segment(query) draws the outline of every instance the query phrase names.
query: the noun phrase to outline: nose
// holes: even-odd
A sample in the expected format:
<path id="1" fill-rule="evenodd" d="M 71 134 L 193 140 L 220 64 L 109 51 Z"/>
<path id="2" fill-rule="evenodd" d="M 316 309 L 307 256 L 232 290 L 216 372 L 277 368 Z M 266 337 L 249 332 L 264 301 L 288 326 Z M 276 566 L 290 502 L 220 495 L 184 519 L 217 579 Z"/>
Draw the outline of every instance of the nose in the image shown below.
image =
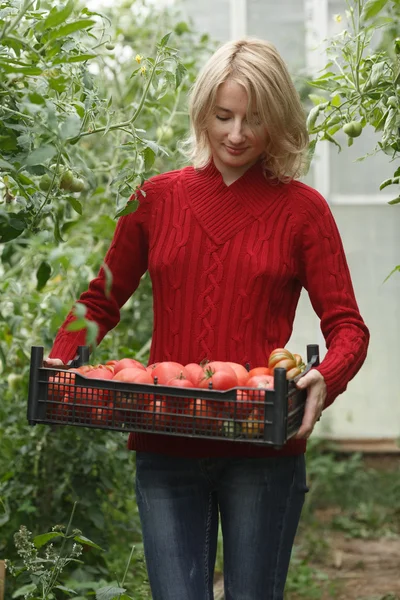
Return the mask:
<path id="1" fill-rule="evenodd" d="M 232 128 L 230 130 L 228 134 L 228 138 L 229 142 L 233 145 L 239 145 L 244 142 L 245 138 L 244 131 L 244 126 L 242 120 L 234 120 L 232 124 Z"/>

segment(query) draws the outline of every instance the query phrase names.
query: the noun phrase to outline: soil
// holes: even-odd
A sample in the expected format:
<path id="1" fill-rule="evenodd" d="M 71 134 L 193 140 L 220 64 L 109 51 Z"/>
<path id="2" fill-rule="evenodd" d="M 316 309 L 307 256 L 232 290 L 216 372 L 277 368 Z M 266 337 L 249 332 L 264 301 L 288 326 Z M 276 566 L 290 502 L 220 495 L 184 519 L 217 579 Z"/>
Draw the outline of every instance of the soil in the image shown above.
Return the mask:
<path id="1" fill-rule="evenodd" d="M 338 532 L 331 532 L 328 541 L 330 549 L 325 564 L 318 564 L 317 568 L 327 574 L 333 587 L 331 591 L 326 591 L 320 600 L 384 600 L 400 600 L 400 539 L 387 539 L 369 540 L 349 538 Z"/>
<path id="2" fill-rule="evenodd" d="M 339 531 L 333 531 L 327 528 L 325 541 L 328 551 L 314 562 L 308 562 L 309 566 L 327 575 L 327 583 L 321 584 L 322 594 L 318 600 L 400 600 L 400 536 L 375 539 L 364 539 L 352 538 Z M 388 456 L 378 456 L 365 457 L 365 466 L 381 469 L 398 469 L 400 455 Z M 321 524 L 328 524 L 339 510 L 331 507 L 316 512 L 316 519 Z M 215 585 L 215 600 L 224 600 L 222 580 L 218 580 Z M 310 600 L 303 597 L 297 598 L 291 594 L 290 600 Z"/>

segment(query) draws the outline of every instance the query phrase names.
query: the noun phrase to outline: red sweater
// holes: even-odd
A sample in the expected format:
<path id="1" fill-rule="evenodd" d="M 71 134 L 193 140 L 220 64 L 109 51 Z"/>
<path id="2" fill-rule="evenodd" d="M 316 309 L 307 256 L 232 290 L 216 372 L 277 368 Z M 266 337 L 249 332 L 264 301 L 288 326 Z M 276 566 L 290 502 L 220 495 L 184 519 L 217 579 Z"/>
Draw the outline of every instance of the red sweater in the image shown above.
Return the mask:
<path id="1" fill-rule="evenodd" d="M 307 289 L 314 309 L 321 320 L 321 328 L 326 341 L 327 352 L 318 369 L 324 377 L 327 387 L 327 407 L 341 393 L 360 368 L 366 357 L 369 333 L 359 313 L 340 237 L 328 204 L 315 190 L 297 180 L 287 184 L 273 183 L 265 178 L 258 162 L 228 187 L 214 164 L 210 163 L 204 170 L 188 167 L 153 177 L 144 186 L 145 196 L 138 192 L 139 207 L 136 212 L 120 218 L 105 261 L 113 275 L 111 294 L 105 295 L 105 275 L 102 269 L 79 300 L 87 306 L 87 317 L 99 324 L 98 343 L 119 322 L 120 310 L 136 289 L 142 276 L 148 268 L 152 280 L 154 320 L 150 361 L 174 360 L 183 364 L 208 360 L 229 360 L 253 367 L 265 364 L 269 354 L 274 348 L 285 346 L 290 338 L 297 305 L 302 287 Z M 305 451 L 305 440 L 291 440 L 280 450 L 242 442 L 218 441 L 140 433 L 130 435 L 128 447 L 135 450 L 199 457 L 212 456 L 298 454 Z M 85 331 L 68 332 L 65 325 L 74 318 L 70 313 L 57 335 L 50 355 L 66 362 L 75 357 L 78 346 L 85 343 Z"/>

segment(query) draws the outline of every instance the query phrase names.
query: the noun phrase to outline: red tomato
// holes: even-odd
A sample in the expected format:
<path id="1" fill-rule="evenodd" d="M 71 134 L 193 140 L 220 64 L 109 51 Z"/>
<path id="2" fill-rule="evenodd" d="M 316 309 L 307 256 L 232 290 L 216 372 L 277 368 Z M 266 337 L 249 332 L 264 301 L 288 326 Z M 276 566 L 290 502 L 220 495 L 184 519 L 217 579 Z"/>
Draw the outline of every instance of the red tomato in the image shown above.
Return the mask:
<path id="1" fill-rule="evenodd" d="M 128 383 L 134 383 L 136 382 L 153 384 L 153 380 L 150 374 L 145 369 L 141 369 L 137 367 L 127 367 L 117 372 L 113 377 L 113 381 L 120 381 Z"/>
<path id="2" fill-rule="evenodd" d="M 181 364 L 176 362 L 170 361 L 162 361 L 150 372 L 154 380 L 157 376 L 157 383 L 160 385 L 166 385 L 168 381 L 175 377 L 183 376 L 188 379 L 187 374 L 185 367 Z"/>
<path id="3" fill-rule="evenodd" d="M 255 375 L 249 379 L 247 383 L 247 387 L 259 389 L 273 389 L 274 385 L 274 378 L 270 375 Z M 249 398 L 255 401 L 259 400 L 263 400 L 263 396 L 256 391 L 246 390 L 249 396 Z"/>
<path id="4" fill-rule="evenodd" d="M 119 360 L 115 366 L 114 367 L 114 374 L 116 374 L 120 371 L 127 368 L 131 368 L 135 367 L 140 369 L 145 370 L 145 366 L 137 360 L 129 358 L 125 358 L 120 360 Z"/>
<path id="5" fill-rule="evenodd" d="M 232 362 L 226 362 L 226 364 L 232 368 L 235 372 L 237 376 L 238 382 L 238 386 L 245 386 L 247 381 L 249 377 L 249 373 L 246 368 L 242 365 L 238 363 Z"/>
<path id="6" fill-rule="evenodd" d="M 186 370 L 189 378 L 192 382 L 195 388 L 197 385 L 200 379 L 204 376 L 204 371 L 200 364 L 194 363 L 190 363 L 184 366 Z"/>
<path id="7" fill-rule="evenodd" d="M 255 367 L 249 371 L 249 378 L 256 375 L 272 375 L 272 370 L 266 367 Z"/>
<path id="8" fill-rule="evenodd" d="M 236 395 L 236 401 L 225 403 L 229 417 L 235 419 L 240 420 L 247 419 L 254 407 L 253 399 L 252 399 L 247 391 L 241 390 L 237 390 Z"/>
<path id="9" fill-rule="evenodd" d="M 198 382 L 198 387 L 204 389 L 227 390 L 238 386 L 238 379 L 234 370 L 227 365 L 224 368 L 214 369 L 210 367 L 211 363 L 205 367 L 203 378 Z"/>
<path id="10" fill-rule="evenodd" d="M 191 417 L 190 422 L 190 428 L 193 422 L 193 432 L 213 435 L 217 432 L 221 431 L 223 421 L 221 420 L 220 415 L 209 401 L 199 398 L 195 399 L 191 399 L 185 413 Z"/>
<path id="11" fill-rule="evenodd" d="M 54 375 L 50 375 L 48 381 L 48 396 L 49 400 L 55 401 L 59 401 L 63 399 L 65 392 L 66 394 L 75 383 L 75 373 L 78 371 L 75 369 L 69 369 L 71 370 L 59 371 Z"/>
<path id="12" fill-rule="evenodd" d="M 165 399 L 156 399 L 149 403 L 145 410 L 138 412 L 137 419 L 137 424 L 142 427 L 150 431 L 158 430 L 165 431 L 169 429 L 173 415 L 167 406 Z"/>

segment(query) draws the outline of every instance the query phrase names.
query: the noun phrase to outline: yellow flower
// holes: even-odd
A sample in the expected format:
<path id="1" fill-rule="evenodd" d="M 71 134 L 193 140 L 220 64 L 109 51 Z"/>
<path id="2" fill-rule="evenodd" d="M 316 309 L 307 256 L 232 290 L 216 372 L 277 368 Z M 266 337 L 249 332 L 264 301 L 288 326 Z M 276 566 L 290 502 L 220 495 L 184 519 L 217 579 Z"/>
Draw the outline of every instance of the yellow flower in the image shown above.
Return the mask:
<path id="1" fill-rule="evenodd" d="M 145 75 L 146 71 L 146 67 L 144 66 L 143 65 L 140 69 L 141 74 L 144 75 Z"/>
<path id="2" fill-rule="evenodd" d="M 336 22 L 339 23 L 342 21 L 342 16 L 339 14 L 335 14 L 334 17 L 333 17 Z"/>
<path id="3" fill-rule="evenodd" d="M 144 57 L 138 54 L 135 57 L 136 62 L 139 64 L 140 64 L 143 58 Z"/>

